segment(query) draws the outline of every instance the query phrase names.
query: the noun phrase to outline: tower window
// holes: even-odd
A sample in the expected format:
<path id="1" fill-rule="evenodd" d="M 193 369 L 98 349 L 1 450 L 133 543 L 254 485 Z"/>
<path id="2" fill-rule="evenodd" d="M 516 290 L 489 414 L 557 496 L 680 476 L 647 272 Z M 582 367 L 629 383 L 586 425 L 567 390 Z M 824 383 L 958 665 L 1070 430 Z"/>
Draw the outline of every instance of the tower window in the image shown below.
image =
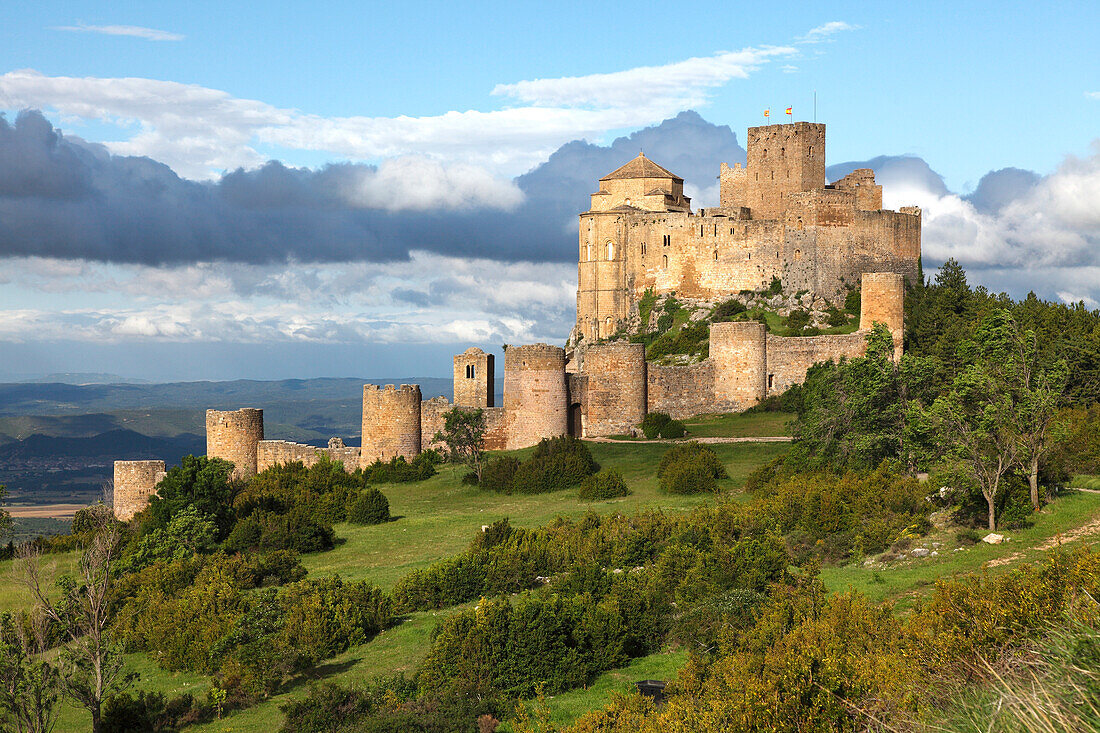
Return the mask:
<path id="1" fill-rule="evenodd" d="M 796 249 L 794 253 L 794 256 L 795 260 L 800 260 L 802 255 L 800 249 Z"/>
<path id="2" fill-rule="evenodd" d="M 671 240 L 671 235 L 667 234 L 666 234 L 664 235 L 663 236 L 663 246 L 670 246 Z"/>
<path id="3" fill-rule="evenodd" d="M 668 267 L 668 256 L 664 254 L 663 259 L 663 267 L 666 268 Z"/>
<path id="4" fill-rule="evenodd" d="M 645 243 L 641 243 L 640 250 L 643 257 L 646 253 L 646 245 Z"/>
<path id="5" fill-rule="evenodd" d="M 586 261 L 592 261 L 592 248 L 590 243 L 586 243 Z"/>
<path id="6" fill-rule="evenodd" d="M 700 225 L 700 232 L 699 236 L 701 237 L 704 236 L 704 229 L 703 225 Z"/>
<path id="7" fill-rule="evenodd" d="M 796 229 L 800 231 L 803 230 L 803 222 L 800 218 L 797 221 Z"/>
<path id="8" fill-rule="evenodd" d="M 808 147 L 807 157 L 812 157 L 814 153 L 814 149 L 812 145 Z"/>
<path id="9" fill-rule="evenodd" d="M 475 365 L 471 364 L 466 365 L 466 378 L 471 379 L 475 378 Z"/>
<path id="10" fill-rule="evenodd" d="M 607 260 L 614 260 L 614 244 L 608 240 L 607 245 Z"/>
<path id="11" fill-rule="evenodd" d="M 717 250 L 715 250 L 713 254 L 715 262 L 716 261 L 717 261 L 719 256 Z"/>
<path id="12" fill-rule="evenodd" d="M 774 380 L 774 374 L 770 374 L 768 375 L 767 386 L 768 390 L 771 390 L 773 388 Z"/>

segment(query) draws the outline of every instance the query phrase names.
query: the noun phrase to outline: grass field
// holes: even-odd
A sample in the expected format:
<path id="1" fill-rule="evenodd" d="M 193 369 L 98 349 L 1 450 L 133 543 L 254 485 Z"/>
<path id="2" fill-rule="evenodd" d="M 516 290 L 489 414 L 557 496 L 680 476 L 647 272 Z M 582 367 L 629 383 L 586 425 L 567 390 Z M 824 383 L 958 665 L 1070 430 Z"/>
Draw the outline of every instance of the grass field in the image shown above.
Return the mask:
<path id="1" fill-rule="evenodd" d="M 791 413 L 777 412 L 761 412 L 763 413 L 733 414 L 720 414 L 700 415 L 684 421 L 689 433 L 689 437 L 789 437 L 795 415 Z"/>
<path id="2" fill-rule="evenodd" d="M 336 530 L 341 543 L 332 551 L 302 558 L 311 575 L 339 574 L 347 579 L 367 579 L 388 589 L 407 572 L 463 550 L 483 525 L 506 516 L 516 526 L 535 527 L 559 516 L 579 517 L 589 510 L 605 513 L 653 507 L 671 512 L 686 511 L 707 501 L 707 497 L 671 496 L 658 492 L 655 476 L 656 465 L 669 446 L 643 443 L 590 443 L 593 455 L 603 467 L 621 470 L 632 493 L 629 497 L 589 504 L 578 502 L 574 490 L 533 496 L 502 496 L 460 484 L 461 473 L 446 466 L 440 474 L 423 483 L 383 486 L 397 520 L 368 528 L 341 524 Z M 1100 518 L 1100 495 L 1070 490 L 1046 508 L 1028 530 L 1006 531 L 1009 541 L 997 546 L 981 544 L 956 552 L 953 529 L 931 534 L 924 542 L 942 542 L 939 557 L 904 561 L 874 569 L 858 564 L 823 569 L 822 577 L 832 591 L 855 589 L 876 600 L 898 602 L 903 608 L 928 590 L 936 578 L 991 566 L 992 572 L 1039 557 L 1061 535 L 1070 543 L 1082 543 L 1097 535 L 1082 534 L 1079 530 Z M 413 671 L 426 652 L 433 626 L 455 609 L 411 614 L 399 625 L 327 662 L 271 700 L 193 730 L 274 733 L 283 725 L 279 704 L 305 694 L 311 680 L 324 679 L 354 684 L 381 674 Z M 555 721 L 561 724 L 605 703 L 613 691 L 628 691 L 641 679 L 671 679 L 687 657 L 684 650 L 664 650 L 597 677 L 587 688 L 567 692 L 545 700 Z M 787 445 L 771 443 L 714 444 L 731 477 L 721 482 L 723 490 L 737 497 L 749 471 L 787 450 Z M 742 416 L 702 416 L 689 423 L 695 435 L 782 435 L 790 416 L 777 413 Z M 210 685 L 203 676 L 163 672 L 147 655 L 129 655 L 127 668 L 140 674 L 139 687 L 177 695 L 186 692 L 202 697 Z M 0 562 L 0 612 L 27 606 L 27 596 L 12 574 L 12 562 Z M 86 713 L 66 707 L 57 731 L 86 731 Z M 59 554 L 48 558 L 56 573 L 73 571 L 76 554 Z"/>

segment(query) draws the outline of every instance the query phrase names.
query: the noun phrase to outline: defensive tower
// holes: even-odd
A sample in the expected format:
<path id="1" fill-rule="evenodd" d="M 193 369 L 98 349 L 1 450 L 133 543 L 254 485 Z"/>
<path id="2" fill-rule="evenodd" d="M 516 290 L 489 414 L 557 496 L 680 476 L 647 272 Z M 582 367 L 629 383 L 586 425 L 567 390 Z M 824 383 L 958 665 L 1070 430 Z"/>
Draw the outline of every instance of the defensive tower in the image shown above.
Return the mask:
<path id="1" fill-rule="evenodd" d="M 495 378 L 495 357 L 476 347 L 472 347 L 461 354 L 454 356 L 453 387 L 453 404 L 458 407 L 483 408 L 494 406 Z"/>
<path id="2" fill-rule="evenodd" d="M 863 273 L 861 281 L 861 301 L 860 330 L 870 330 L 875 322 L 881 322 L 891 331 L 895 345 L 895 359 L 900 358 L 904 331 L 904 292 L 905 284 L 904 277 L 898 273 L 881 272 L 879 273 Z"/>
<path id="3" fill-rule="evenodd" d="M 724 208 L 748 207 L 754 219 L 779 219 L 786 210 L 787 194 L 823 188 L 825 184 L 825 124 L 806 122 L 749 127 L 747 137 L 747 167 L 722 168 L 720 178 L 720 205 Z"/>
<path id="4" fill-rule="evenodd" d="M 414 458 L 421 452 L 421 391 L 419 385 L 402 385 L 398 388 L 390 384 L 381 389 L 378 385 L 366 384 L 363 389 L 362 432 L 362 447 L 360 453 L 360 465 L 365 468 L 376 460 L 388 461 L 398 455 L 410 460 Z"/>
<path id="5" fill-rule="evenodd" d="M 620 341 L 604 344 L 597 344 L 587 347 L 584 352 L 583 370 L 587 377 L 587 408 L 584 430 L 584 436 L 600 436 L 628 434 L 643 421 L 647 408 L 647 371 L 644 344 Z"/>
<path id="6" fill-rule="evenodd" d="M 767 393 L 767 336 L 764 324 L 752 321 L 713 323 L 710 328 L 710 358 L 714 363 L 714 400 L 717 409 L 744 410 L 762 401 Z"/>
<path id="7" fill-rule="evenodd" d="M 258 443 L 264 439 L 263 409 L 244 408 L 234 411 L 207 410 L 206 417 L 207 457 L 221 458 L 234 463 L 233 479 L 245 479 L 256 475 Z"/>
<path id="8" fill-rule="evenodd" d="M 151 497 L 155 494 L 155 487 L 166 474 L 165 462 L 160 460 L 136 460 L 132 461 L 115 461 L 112 500 L 114 515 L 121 521 L 129 521 L 133 516 L 147 507 Z"/>
<path id="9" fill-rule="evenodd" d="M 568 430 L 568 395 L 565 369 L 566 361 L 564 348 L 540 344 L 509 347 L 505 353 L 505 382 L 504 386 L 507 440 L 507 449 L 516 449 L 536 444 L 543 438 L 565 435 Z"/>

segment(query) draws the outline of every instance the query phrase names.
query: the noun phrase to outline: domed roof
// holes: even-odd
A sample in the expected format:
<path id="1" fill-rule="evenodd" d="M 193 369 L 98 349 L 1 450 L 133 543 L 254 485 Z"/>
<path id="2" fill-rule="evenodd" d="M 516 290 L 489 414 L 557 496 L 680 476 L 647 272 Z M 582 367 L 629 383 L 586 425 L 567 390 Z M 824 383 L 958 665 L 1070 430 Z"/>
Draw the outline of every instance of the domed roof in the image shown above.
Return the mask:
<path id="1" fill-rule="evenodd" d="M 606 176 L 600 179 L 602 181 L 620 179 L 649 178 L 668 178 L 682 183 L 683 179 L 645 157 L 644 153 L 640 152 L 638 156 Z"/>

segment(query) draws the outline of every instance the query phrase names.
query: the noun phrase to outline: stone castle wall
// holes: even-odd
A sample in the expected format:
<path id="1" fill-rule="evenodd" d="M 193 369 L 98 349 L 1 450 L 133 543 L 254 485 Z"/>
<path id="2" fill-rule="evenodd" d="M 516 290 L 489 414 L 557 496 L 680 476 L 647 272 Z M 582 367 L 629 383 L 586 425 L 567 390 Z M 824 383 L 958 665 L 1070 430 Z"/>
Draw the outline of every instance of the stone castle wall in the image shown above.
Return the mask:
<path id="1" fill-rule="evenodd" d="M 362 446 L 360 456 L 360 466 L 365 467 L 377 460 L 388 461 L 398 455 L 410 460 L 420 453 L 422 440 L 421 417 L 421 392 L 418 385 L 402 385 L 398 388 L 391 384 L 384 387 L 368 384 L 363 387 Z"/>
<path id="2" fill-rule="evenodd" d="M 434 440 L 436 434 L 443 431 L 445 424 L 445 414 L 455 407 L 444 397 L 437 397 L 421 402 L 421 450 L 432 448 L 439 450 L 446 449 L 443 444 Z M 507 443 L 506 427 L 507 423 L 504 407 L 482 407 L 486 428 L 483 444 L 484 450 L 505 450 Z M 472 409 L 465 406 L 463 409 Z"/>
<path id="3" fill-rule="evenodd" d="M 895 346 L 895 358 L 900 358 L 904 331 L 904 297 L 905 279 L 898 273 L 867 273 L 862 276 L 860 330 L 871 330 L 875 322 L 883 323 L 891 332 Z"/>
<path id="4" fill-rule="evenodd" d="M 767 334 L 767 395 L 780 394 L 792 386 L 803 382 L 808 370 L 812 365 L 830 360 L 836 362 L 843 358 L 851 359 L 863 355 L 866 349 L 866 333 L 858 331 L 852 334 L 788 337 Z"/>
<path id="5" fill-rule="evenodd" d="M 232 477 L 236 479 L 247 479 L 257 474 L 257 444 L 264 439 L 263 413 L 261 409 L 246 408 L 234 411 L 206 410 L 207 457 L 220 458 L 233 462 L 234 466 Z"/>
<path id="6" fill-rule="evenodd" d="M 765 324 L 754 322 L 713 323 L 710 329 L 709 357 L 715 366 L 713 397 L 717 411 L 723 409 L 743 410 L 760 402 L 766 395 L 767 350 Z"/>
<path id="7" fill-rule="evenodd" d="M 543 344 L 509 347 L 505 353 L 504 407 L 507 414 L 507 449 L 523 448 L 538 443 L 542 438 L 563 435 L 568 432 L 568 408 L 569 404 L 565 370 L 566 362 L 564 349 Z"/>
<path id="8" fill-rule="evenodd" d="M 629 434 L 644 419 L 647 409 L 647 368 L 644 345 L 625 342 L 592 345 L 584 350 L 582 369 L 587 375 L 583 432 L 584 437 Z M 571 395 L 572 401 L 577 402 L 577 395 Z"/>
<path id="9" fill-rule="evenodd" d="M 258 443 L 257 452 L 257 471 L 261 472 L 276 465 L 284 465 L 295 462 L 301 462 L 308 468 L 320 462 L 323 457 L 343 464 L 346 470 L 352 471 L 360 465 L 360 448 L 341 445 L 323 448 L 280 440 L 263 440 Z"/>
<path id="10" fill-rule="evenodd" d="M 648 412 L 665 412 L 677 420 L 699 414 L 715 411 L 714 398 L 714 362 L 709 359 L 697 364 L 682 366 L 663 366 L 650 363 L 647 368 L 647 380 Z"/>
<path id="11" fill-rule="evenodd" d="M 166 475 L 165 462 L 160 460 L 136 460 L 132 461 L 114 461 L 112 502 L 114 514 L 121 521 L 129 521 L 135 515 L 146 508 L 151 498 L 156 492 L 156 486 Z"/>

